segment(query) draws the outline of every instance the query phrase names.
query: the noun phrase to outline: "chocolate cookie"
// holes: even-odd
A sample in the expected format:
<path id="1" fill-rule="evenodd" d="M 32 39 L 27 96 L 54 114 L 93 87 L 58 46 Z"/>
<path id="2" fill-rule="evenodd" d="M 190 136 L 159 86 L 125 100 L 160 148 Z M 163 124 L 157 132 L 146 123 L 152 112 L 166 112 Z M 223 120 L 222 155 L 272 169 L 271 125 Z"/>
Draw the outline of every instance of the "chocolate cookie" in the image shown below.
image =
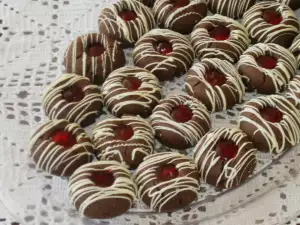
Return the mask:
<path id="1" fill-rule="evenodd" d="M 159 82 L 155 76 L 148 71 L 144 69 L 136 67 L 131 67 L 127 66 L 119 69 L 110 74 L 103 86 L 104 101 L 109 111 L 114 115 L 118 117 L 122 117 L 124 115 L 139 115 L 145 118 L 149 116 L 152 112 L 153 108 L 157 105 L 160 99 L 162 94 L 161 89 Z"/>
<path id="2" fill-rule="evenodd" d="M 40 127 L 36 131 L 32 136 L 29 147 L 32 157 L 38 168 L 43 170 L 53 175 L 62 176 L 69 176 L 79 167 L 93 160 L 93 145 L 84 130 L 74 123 L 70 123 L 65 120 L 53 120 L 45 123 Z"/>
<path id="3" fill-rule="evenodd" d="M 151 8 L 152 8 L 156 0 L 138 0 L 138 1 Z"/>
<path id="4" fill-rule="evenodd" d="M 182 150 L 195 146 L 201 137 L 211 129 L 211 123 L 210 116 L 205 106 L 200 102 L 196 99 L 192 97 L 183 95 L 179 95 L 177 96 L 173 96 L 163 100 L 155 108 L 150 118 L 151 124 L 155 132 L 156 138 L 163 144 L 170 148 Z"/>
<path id="5" fill-rule="evenodd" d="M 208 4 L 210 11 L 214 13 L 215 14 L 217 13 L 222 15 L 230 17 L 234 19 L 242 18 L 243 14 L 252 6 L 255 4 L 256 0 L 208 0 Z"/>
<path id="6" fill-rule="evenodd" d="M 197 56 L 200 60 L 204 58 L 219 58 L 234 63 L 238 60 L 240 56 L 248 47 L 250 43 L 246 29 L 238 22 L 230 18 L 220 15 L 216 14 L 216 15 L 206 17 L 199 23 L 195 27 L 191 35 L 191 42 Z"/>
<path id="7" fill-rule="evenodd" d="M 129 210 L 133 204 L 136 198 L 137 190 L 136 186 L 132 180 L 130 172 L 121 164 L 115 161 L 101 161 L 87 164 L 81 167 L 70 177 L 69 184 L 69 196 L 72 203 L 76 208 L 80 214 L 93 219 L 106 219 L 118 216 Z"/>
<path id="8" fill-rule="evenodd" d="M 52 84 L 46 92 L 43 99 L 43 104 L 46 115 L 51 119 L 65 119 L 71 122 L 75 122 L 83 126 L 87 126 L 95 122 L 96 118 L 100 115 L 101 110 L 103 106 L 103 100 L 101 92 L 99 87 L 91 84 L 88 78 L 73 74 L 65 74 L 58 80 L 53 84 Z"/>
<path id="9" fill-rule="evenodd" d="M 248 30 L 250 37 L 254 43 L 275 43 L 280 45 L 286 48 L 290 47 L 294 39 L 299 33 L 299 23 L 297 18 L 294 12 L 287 6 L 276 2 L 265 1 L 256 4 L 247 11 L 244 15 L 243 23 Z"/>
<path id="10" fill-rule="evenodd" d="M 114 40 L 102 34 L 91 33 L 79 37 L 74 40 L 67 49 L 64 58 L 64 64 L 66 68 L 67 73 L 75 73 L 89 78 L 93 84 L 102 84 L 108 75 L 113 71 L 125 65 L 125 56 L 123 50 L 118 43 Z"/>
<path id="11" fill-rule="evenodd" d="M 137 42 L 133 51 L 133 55 L 134 63 L 136 66 L 144 68 L 150 71 L 155 75 L 156 75 L 160 81 L 172 80 L 174 77 L 183 75 L 191 66 L 194 60 L 194 51 L 191 45 L 186 37 L 176 32 L 170 30 L 164 29 L 155 29 L 144 35 L 138 42 Z"/>
<path id="12" fill-rule="evenodd" d="M 297 59 L 297 68 L 300 68 L 300 35 L 298 35 L 294 40 L 292 45 L 291 46 L 289 50 L 294 54 Z"/>
<path id="13" fill-rule="evenodd" d="M 299 75 L 295 77 L 289 84 L 286 95 L 289 100 L 299 109 L 300 109 L 300 77 Z"/>
<path id="14" fill-rule="evenodd" d="M 142 36 L 149 31 L 155 27 L 155 22 L 154 18 L 150 9 L 141 3 L 137 1 L 133 0 L 123 0 L 114 4 L 109 8 L 103 9 L 99 18 L 99 31 L 121 42 L 124 47 L 129 47 L 133 46 L 136 41 Z"/>
<path id="15" fill-rule="evenodd" d="M 141 119 L 137 117 L 124 117 L 120 119 L 114 118 L 101 121 L 94 130 L 93 135 L 93 143 L 94 143 L 98 159 L 103 160 L 114 160 L 126 165 L 131 169 L 135 169 L 143 160 L 144 157 L 150 154 L 152 154 L 154 145 L 154 131 L 149 123 L 145 120 Z"/>
<path id="16" fill-rule="evenodd" d="M 270 96 L 266 96 L 251 100 L 245 105 L 240 115 L 239 122 L 240 127 L 249 137 L 254 143 L 258 150 L 264 152 L 279 153 L 292 147 L 299 143 L 300 139 L 300 113 L 292 103 L 284 97 L 279 95 L 272 95 Z"/>
<path id="17" fill-rule="evenodd" d="M 172 152 L 165 152 L 163 153 L 159 153 L 146 157 L 143 163 L 138 168 L 135 175 L 135 180 L 138 187 L 138 196 L 150 208 L 159 212 L 169 212 L 183 208 L 193 202 L 197 197 L 197 192 L 199 188 L 199 175 L 197 171 L 196 166 L 187 156 Z"/>
<path id="18" fill-rule="evenodd" d="M 235 187 L 243 183 L 253 172 L 256 165 L 257 157 L 257 151 L 247 136 L 241 130 L 234 128 L 220 128 L 206 134 L 199 142 L 195 148 L 194 153 L 194 159 L 200 173 L 200 179 L 211 185 L 221 188 L 230 188 Z"/>
<path id="19" fill-rule="evenodd" d="M 199 63 L 194 64 L 192 68 L 188 71 L 188 77 L 186 83 L 186 89 L 188 94 L 196 98 L 206 106 L 208 110 L 213 112 L 226 110 L 232 107 L 237 103 L 241 103 L 245 92 L 245 89 L 240 75 L 236 69 L 233 65 L 226 61 L 214 58 L 209 59 L 204 59 Z"/>
<path id="20" fill-rule="evenodd" d="M 239 72 L 242 76 L 248 91 L 252 91 L 256 89 L 258 93 L 266 94 L 270 94 L 282 92 L 286 89 L 289 82 L 292 79 L 296 72 L 296 58 L 286 49 L 278 45 L 274 44 L 265 44 L 261 43 L 255 45 L 251 47 L 241 56 L 237 66 Z"/>
<path id="21" fill-rule="evenodd" d="M 282 4 L 282 3 L 287 5 L 293 9 L 294 10 L 296 10 L 300 8 L 300 1 L 298 0 L 268 0 L 271 1 L 276 1 Z"/>
<path id="22" fill-rule="evenodd" d="M 207 7 L 206 0 L 160 0 L 155 2 L 153 9 L 154 15 L 159 27 L 168 29 L 184 34 L 188 34 L 192 31 L 194 26 L 206 16 L 208 11 Z"/>

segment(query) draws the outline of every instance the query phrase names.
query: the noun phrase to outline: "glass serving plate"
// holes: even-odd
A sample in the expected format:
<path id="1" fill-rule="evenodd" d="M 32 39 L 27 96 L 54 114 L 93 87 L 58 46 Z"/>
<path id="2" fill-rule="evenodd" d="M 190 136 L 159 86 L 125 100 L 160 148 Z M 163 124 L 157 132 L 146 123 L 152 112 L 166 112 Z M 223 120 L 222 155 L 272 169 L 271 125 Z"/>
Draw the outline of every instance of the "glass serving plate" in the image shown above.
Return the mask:
<path id="1" fill-rule="evenodd" d="M 53 1 L 39 0 L 1 0 L 0 5 L 0 22 L 2 18 L 2 28 L 0 28 L 0 199 L 13 217 L 22 224 L 48 225 L 52 224 L 73 225 L 107 224 L 122 225 L 137 225 L 220 224 L 240 225 L 267 224 L 281 224 L 300 213 L 300 194 L 299 190 L 300 182 L 300 146 L 276 156 L 269 154 L 258 153 L 258 165 L 254 175 L 244 184 L 237 188 L 229 190 L 220 190 L 202 183 L 198 197 L 198 201 L 184 209 L 171 213 L 155 213 L 138 201 L 129 212 L 117 218 L 109 220 L 92 220 L 81 217 L 68 201 L 67 180 L 58 177 L 54 177 L 41 171 L 37 171 L 29 155 L 28 146 L 30 136 L 41 123 L 46 120 L 42 109 L 41 100 L 45 90 L 63 71 L 62 61 L 64 52 L 71 40 L 80 35 L 89 32 L 97 32 L 97 18 L 101 9 L 116 1 L 92 0 Z M 233 127 L 237 125 L 237 117 L 243 105 L 239 105 L 225 112 L 212 114 L 213 127 Z M 165 96 L 184 92 L 183 85 L 186 75 L 171 82 L 165 82 L 163 90 Z M 132 50 L 128 49 L 126 53 L 128 66 L 132 64 L 131 55 Z M 254 92 L 244 97 L 244 102 L 257 96 Z M 155 151 L 166 151 L 164 147 L 157 143 Z M 105 111 L 98 121 L 111 116 Z M 94 125 L 86 129 L 89 134 L 92 130 Z M 191 150 L 187 150 L 186 154 L 191 155 Z"/>

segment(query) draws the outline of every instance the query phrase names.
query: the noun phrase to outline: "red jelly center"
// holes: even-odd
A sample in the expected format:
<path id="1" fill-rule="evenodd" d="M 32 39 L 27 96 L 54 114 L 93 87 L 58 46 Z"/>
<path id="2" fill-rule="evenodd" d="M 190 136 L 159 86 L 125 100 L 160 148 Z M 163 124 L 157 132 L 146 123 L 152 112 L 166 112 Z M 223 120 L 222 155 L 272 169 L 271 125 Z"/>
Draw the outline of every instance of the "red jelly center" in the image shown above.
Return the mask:
<path id="1" fill-rule="evenodd" d="M 124 79 L 122 83 L 124 84 L 122 85 L 130 91 L 135 91 L 139 89 L 142 83 L 141 80 L 137 79 L 139 78 L 133 77 L 128 77 Z"/>
<path id="2" fill-rule="evenodd" d="M 172 3 L 175 9 L 176 7 L 176 9 L 179 8 L 184 7 L 188 5 L 189 5 L 190 1 L 188 0 L 173 0 Z"/>
<path id="3" fill-rule="evenodd" d="M 132 127 L 127 125 L 118 125 L 120 126 L 116 127 L 114 131 L 115 135 L 115 139 L 119 140 L 126 141 L 130 139 L 131 139 L 134 134 L 134 131 Z"/>
<path id="4" fill-rule="evenodd" d="M 177 177 L 178 177 L 179 173 L 175 166 L 173 165 L 165 165 L 161 167 L 159 171 L 158 178 L 163 181 L 165 181 L 173 179 Z"/>
<path id="5" fill-rule="evenodd" d="M 270 56 L 262 56 L 258 57 L 256 61 L 257 61 L 258 65 L 266 69 L 274 69 L 276 67 L 278 59 L 277 61 L 277 59 Z"/>
<path id="6" fill-rule="evenodd" d="M 96 57 L 101 55 L 103 54 L 105 50 L 103 46 L 100 44 L 94 44 L 90 46 L 89 46 L 86 51 L 88 56 L 92 57 Z"/>
<path id="7" fill-rule="evenodd" d="M 207 82 L 213 86 L 221 86 L 226 83 L 226 79 L 225 75 L 215 70 L 211 70 L 213 71 L 209 71 L 205 74 L 205 78 Z"/>
<path id="8" fill-rule="evenodd" d="M 281 23 L 283 19 L 282 15 L 280 13 L 273 10 L 268 10 L 264 11 L 263 15 L 263 19 L 268 23 L 273 25 L 277 25 Z"/>
<path id="9" fill-rule="evenodd" d="M 77 143 L 75 136 L 74 137 L 71 133 L 67 132 L 69 131 L 59 130 L 52 135 L 52 139 L 55 143 L 60 145 L 66 148 L 70 148 L 71 147 Z"/>
<path id="10" fill-rule="evenodd" d="M 77 102 L 81 101 L 84 97 L 85 95 L 82 89 L 79 87 L 75 85 L 72 86 L 68 88 L 63 91 L 63 98 L 69 102 Z"/>
<path id="11" fill-rule="evenodd" d="M 131 21 L 136 19 L 137 18 L 137 14 L 133 11 L 126 10 L 122 11 L 119 15 L 123 20 L 127 21 Z"/>
<path id="12" fill-rule="evenodd" d="M 165 55 L 166 55 L 172 52 L 173 50 L 172 44 L 168 42 L 159 42 L 157 46 L 157 51 L 162 54 Z"/>
<path id="13" fill-rule="evenodd" d="M 97 186 L 104 187 L 108 187 L 112 186 L 115 180 L 115 179 L 112 172 L 110 171 L 103 171 L 99 172 L 96 172 L 92 173 L 90 178 Z"/>
<path id="14" fill-rule="evenodd" d="M 217 151 L 218 155 L 221 157 L 221 160 L 229 160 L 235 158 L 238 152 L 239 147 L 231 140 L 227 140 L 223 139 L 225 140 L 221 140 L 218 142 Z"/>
<path id="15" fill-rule="evenodd" d="M 184 123 L 192 119 L 193 115 L 193 114 L 189 107 L 188 107 L 184 105 L 180 105 L 176 107 L 172 110 L 171 116 L 175 121 L 180 123 Z"/>
<path id="16" fill-rule="evenodd" d="M 215 27 L 211 30 L 209 30 L 210 37 L 214 38 L 215 40 L 222 41 L 229 39 L 230 35 L 230 29 L 224 26 L 219 26 Z"/>
<path id="17" fill-rule="evenodd" d="M 267 107 L 263 108 L 260 112 L 261 116 L 266 120 L 273 123 L 277 123 L 281 121 L 283 117 L 283 116 L 282 112 L 275 108 L 271 107 Z"/>

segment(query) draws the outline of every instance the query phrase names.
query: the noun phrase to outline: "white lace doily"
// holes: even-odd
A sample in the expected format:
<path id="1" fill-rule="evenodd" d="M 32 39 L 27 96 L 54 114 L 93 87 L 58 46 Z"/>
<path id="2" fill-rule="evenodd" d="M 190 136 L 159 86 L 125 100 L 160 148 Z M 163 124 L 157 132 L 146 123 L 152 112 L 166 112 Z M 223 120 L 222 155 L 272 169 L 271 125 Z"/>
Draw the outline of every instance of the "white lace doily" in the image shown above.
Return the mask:
<path id="1" fill-rule="evenodd" d="M 199 224 L 210 225 L 223 224 L 237 225 L 270 224 L 281 224 L 300 213 L 300 194 L 299 190 L 300 182 L 300 146 L 273 160 L 269 154 L 259 154 L 259 164 L 256 175 L 245 184 L 237 189 L 225 192 L 221 192 L 205 184 L 201 185 L 198 202 L 183 210 L 167 214 L 158 214 L 151 211 L 138 202 L 129 213 L 112 220 L 101 221 L 81 218 L 68 202 L 66 185 L 67 181 L 57 177 L 53 177 L 36 169 L 29 155 L 28 146 L 30 135 L 45 119 L 41 105 L 41 97 L 47 86 L 61 74 L 63 69 L 62 60 L 64 52 L 71 40 L 84 33 L 97 31 L 97 18 L 101 9 L 115 1 L 105 0 L 0 0 L 0 168 L 0 198 L 13 218 L 22 224 L 57 225 L 91 224 L 144 225 Z M 214 127 L 227 126 L 235 126 L 237 122 L 237 116 L 242 106 L 238 106 L 223 113 L 217 113 L 213 115 Z M 183 83 L 185 76 L 172 82 L 165 83 L 164 94 L 183 92 Z M 132 52 L 127 50 L 126 55 L 129 60 Z M 244 100 L 254 97 L 254 94 L 248 94 Z M 162 146 L 158 145 L 157 150 L 163 150 Z M 90 133 L 93 126 L 87 129 Z M 103 115 L 101 120 L 109 115 Z"/>

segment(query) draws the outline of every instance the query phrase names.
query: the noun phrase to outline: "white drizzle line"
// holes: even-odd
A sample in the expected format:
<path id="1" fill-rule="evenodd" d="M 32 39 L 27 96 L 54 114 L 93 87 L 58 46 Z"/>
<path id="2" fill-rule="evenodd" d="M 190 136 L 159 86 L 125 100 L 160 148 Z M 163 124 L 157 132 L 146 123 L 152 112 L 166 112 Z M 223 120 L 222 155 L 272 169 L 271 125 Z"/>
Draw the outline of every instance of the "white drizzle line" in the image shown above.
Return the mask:
<path id="1" fill-rule="evenodd" d="M 137 67 L 126 66 L 112 72 L 107 79 L 103 85 L 104 100 L 107 106 L 107 107 L 111 109 L 112 114 L 118 115 L 122 108 L 130 104 L 135 105 L 141 106 L 147 110 L 150 106 L 150 105 L 154 103 L 158 103 L 160 99 L 155 95 L 162 95 L 162 90 L 159 82 L 157 78 L 152 74 L 148 71 L 141 68 Z M 129 91 L 123 86 L 122 82 L 125 78 L 130 76 L 135 77 L 142 81 L 142 83 L 139 89 L 135 91 Z M 130 100 L 128 100 L 130 96 Z"/>
<path id="2" fill-rule="evenodd" d="M 279 95 L 271 95 L 269 96 L 259 97 L 255 99 L 250 100 L 244 107 L 239 119 L 239 127 L 242 123 L 246 124 L 243 126 L 253 126 L 256 128 L 251 136 L 257 135 L 261 135 L 264 139 L 268 146 L 270 153 L 279 153 L 283 151 L 288 143 L 294 146 L 299 143 L 300 139 L 300 112 L 296 109 L 294 105 L 284 97 Z M 268 107 L 272 107 L 276 108 L 283 113 L 283 119 L 278 123 L 271 123 L 266 120 L 262 117 L 260 112 L 258 108 L 257 108 L 252 105 L 256 105 L 261 108 Z M 283 140 L 281 144 L 278 143 L 277 137 Z M 275 134 L 274 130 L 277 130 L 277 135 Z M 248 117 L 247 114 L 251 114 Z"/>
<path id="3" fill-rule="evenodd" d="M 143 163 L 139 166 L 136 172 L 135 180 L 138 186 L 138 195 L 141 200 L 146 194 L 150 199 L 150 208 L 156 210 L 160 212 L 163 208 L 166 203 L 167 203 L 179 193 L 185 191 L 189 191 L 197 193 L 199 186 L 199 181 L 191 176 L 193 173 L 197 173 L 196 166 L 191 159 L 186 156 L 182 155 L 178 153 L 170 152 L 165 152 L 152 155 L 145 158 Z M 180 174 L 185 170 L 192 171 L 184 176 L 179 176 L 171 180 L 162 182 L 157 182 L 157 184 L 147 188 L 147 184 L 157 180 L 157 170 L 162 166 L 168 164 L 174 165 Z M 179 164 L 178 161 L 182 161 Z"/>
<path id="4" fill-rule="evenodd" d="M 69 195 L 71 202 L 75 205 L 77 205 L 77 202 L 81 202 L 78 210 L 81 215 L 85 215 L 86 210 L 93 204 L 101 200 L 118 199 L 128 200 L 128 208 L 130 208 L 136 198 L 137 189 L 136 186 L 132 180 L 130 172 L 124 167 L 119 163 L 115 161 L 100 161 L 91 163 L 85 165 L 76 170 L 74 174 L 70 177 L 69 184 Z M 97 172 L 103 171 L 107 171 L 112 169 L 112 172 L 115 176 L 115 181 L 112 186 L 108 187 L 104 187 L 96 186 L 93 181 L 88 178 L 92 173 Z"/>
<path id="5" fill-rule="evenodd" d="M 231 62 L 236 62 L 240 55 L 249 47 L 250 41 L 247 31 L 242 24 L 230 18 L 217 14 L 216 15 L 210 16 L 205 17 L 201 22 L 196 25 L 191 35 L 191 42 L 199 58 L 210 58 L 219 56 Z M 218 41 L 213 38 L 211 38 L 207 30 L 208 29 L 201 28 L 200 26 L 210 25 L 215 27 L 221 24 L 224 25 L 231 30 L 229 39 L 222 41 Z M 224 47 L 220 48 L 210 48 L 211 44 L 222 43 Z"/>
<path id="6" fill-rule="evenodd" d="M 296 58 L 286 49 L 276 44 L 266 44 L 261 43 L 254 45 L 244 52 L 244 53 L 240 58 L 240 60 L 237 65 L 238 71 L 242 72 L 240 67 L 245 66 L 261 71 L 263 74 L 271 79 L 276 93 L 280 92 L 283 88 L 287 86 L 288 83 L 296 73 Z M 259 66 L 256 61 L 257 57 L 267 55 L 265 54 L 270 54 L 270 56 L 276 55 L 280 57 L 277 63 L 276 68 L 272 69 L 266 69 Z M 251 56 L 253 53 L 255 57 Z M 241 74 L 244 75 L 246 76 L 246 74 Z"/>
<path id="7" fill-rule="evenodd" d="M 242 17 L 242 16 L 247 9 L 253 5 L 255 1 L 251 0 L 226 0 L 228 1 L 222 0 L 209 0 L 209 5 L 211 9 L 211 10 L 229 17 L 234 18 L 238 17 L 238 18 Z"/>
<path id="8" fill-rule="evenodd" d="M 217 109 L 223 110 L 223 111 L 228 109 L 227 100 L 233 98 L 235 103 L 241 103 L 245 92 L 245 88 L 242 82 L 241 77 L 233 65 L 226 61 L 215 58 L 210 59 L 204 59 L 199 63 L 194 64 L 192 68 L 189 70 L 186 84 L 185 84 L 190 93 L 195 97 L 194 91 L 195 93 L 194 87 L 190 83 L 192 82 L 197 84 L 201 83 L 204 85 L 200 87 L 204 89 L 206 95 L 204 97 L 210 100 L 206 102 L 209 102 L 213 112 L 217 111 Z M 225 75 L 227 81 L 224 85 L 220 86 L 213 86 L 208 83 L 205 78 L 206 72 L 212 67 L 218 70 Z M 226 90 L 226 94 L 225 96 L 224 90 Z"/>
<path id="9" fill-rule="evenodd" d="M 153 113 L 150 118 L 151 124 L 153 128 L 156 133 L 160 131 L 168 131 L 173 133 L 184 139 L 187 144 L 191 146 L 195 146 L 201 137 L 207 132 L 202 125 L 196 122 L 196 120 L 201 120 L 207 127 L 211 127 L 210 115 L 205 106 L 200 102 L 196 99 L 192 97 L 183 95 L 179 95 L 177 96 L 173 96 L 163 100 L 156 107 L 153 111 Z M 191 109 L 193 114 L 193 118 L 185 123 L 178 123 L 172 119 L 170 113 L 174 107 L 179 105 L 186 105 Z"/>
<path id="10" fill-rule="evenodd" d="M 47 172 L 52 173 L 56 171 L 60 167 L 63 165 L 65 166 L 61 172 L 61 176 L 66 176 L 67 170 L 75 164 L 82 160 L 87 161 L 91 161 L 93 157 L 89 150 L 93 150 L 93 144 L 87 141 L 80 143 L 75 144 L 75 145 L 68 149 L 65 149 L 64 147 L 57 144 L 49 139 L 41 141 L 39 145 L 35 146 L 39 140 L 43 139 L 44 135 L 48 134 L 49 131 L 53 130 L 57 127 L 63 127 L 64 130 L 69 132 L 74 135 L 75 135 L 77 142 L 83 139 L 88 139 L 87 134 L 78 125 L 74 123 L 70 123 L 65 120 L 54 120 L 46 123 L 32 136 L 29 146 L 29 149 L 31 149 L 31 154 L 33 159 L 36 155 L 40 155 L 39 156 L 36 162 L 38 168 L 42 169 Z"/>
<path id="11" fill-rule="evenodd" d="M 288 99 L 292 100 L 295 104 L 298 109 L 300 105 L 300 77 L 298 74 L 289 84 L 286 95 Z"/>
<path id="12" fill-rule="evenodd" d="M 250 171 L 245 171 L 245 168 L 252 164 L 255 165 L 257 158 L 257 150 L 253 147 L 246 152 L 243 150 L 253 143 L 249 142 L 242 142 L 247 136 L 240 130 L 236 128 L 219 128 L 205 135 L 199 142 L 195 148 L 194 152 L 194 156 L 195 162 L 200 172 L 200 176 L 202 181 L 206 182 L 211 173 L 213 169 L 221 161 L 221 156 L 218 156 L 216 150 L 215 152 L 215 147 L 221 137 L 227 140 L 231 140 L 235 142 L 239 147 L 236 157 L 228 160 L 226 162 L 216 181 L 215 186 L 219 185 L 221 181 L 225 180 L 225 188 L 231 188 L 235 184 L 239 185 L 242 181 L 243 173 Z"/>
<path id="13" fill-rule="evenodd" d="M 112 158 L 117 155 L 120 160 L 122 164 L 127 164 L 122 154 L 119 149 L 128 147 L 133 148 L 131 155 L 131 160 L 134 161 L 137 153 L 141 154 L 145 156 L 153 153 L 154 139 L 154 131 L 151 126 L 146 120 L 136 117 L 125 117 L 118 119 L 115 118 L 104 120 L 97 124 L 97 126 L 93 132 L 93 143 L 95 144 L 95 148 L 99 151 L 97 156 L 102 160 L 108 160 Z M 108 137 L 115 137 L 114 130 L 119 124 L 127 125 L 132 127 L 134 131 L 134 135 L 127 141 L 117 140 L 105 141 Z"/>
<path id="14" fill-rule="evenodd" d="M 294 40 L 292 45 L 291 46 L 289 50 L 294 54 L 297 59 L 297 65 L 299 69 L 300 67 L 300 53 L 299 55 L 300 51 L 300 35 L 298 35 Z"/>

